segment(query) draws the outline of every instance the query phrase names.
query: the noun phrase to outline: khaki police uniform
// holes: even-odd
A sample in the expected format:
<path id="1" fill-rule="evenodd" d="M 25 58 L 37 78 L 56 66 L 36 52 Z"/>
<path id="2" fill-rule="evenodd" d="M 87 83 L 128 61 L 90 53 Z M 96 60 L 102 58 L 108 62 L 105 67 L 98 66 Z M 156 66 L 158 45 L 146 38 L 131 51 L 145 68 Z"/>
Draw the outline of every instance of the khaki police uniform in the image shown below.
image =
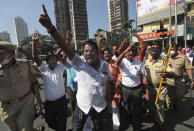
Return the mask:
<path id="1" fill-rule="evenodd" d="M 169 59 L 169 63 L 171 63 L 171 65 L 174 71 L 173 71 L 177 77 L 174 82 L 174 83 L 171 81 L 169 81 L 169 84 L 171 84 L 175 87 L 173 91 L 173 93 L 168 94 L 167 99 L 168 97 L 167 105 L 168 105 L 176 101 L 180 101 L 181 99 L 185 94 L 185 86 L 183 82 L 184 82 L 183 78 L 183 74 L 185 70 L 192 69 L 192 66 L 187 57 L 183 55 L 179 54 L 177 56 L 173 58 L 174 57 L 170 57 Z"/>
<path id="2" fill-rule="evenodd" d="M 162 72 L 164 68 L 164 59 L 161 55 L 160 58 L 154 62 L 153 63 L 151 59 L 146 60 L 145 65 L 146 70 L 147 72 L 147 76 L 148 82 L 151 87 L 150 89 L 149 87 L 150 96 L 150 100 L 149 98 L 148 104 L 150 111 L 154 111 L 155 115 L 156 121 L 159 125 L 163 125 L 165 121 L 165 116 L 164 107 L 167 91 L 167 86 L 166 79 L 164 79 L 164 81 L 160 91 L 158 101 L 156 106 L 155 107 L 155 102 L 158 90 L 159 90 L 159 86 L 161 78 L 160 72 Z"/>
<path id="3" fill-rule="evenodd" d="M 31 91 L 32 78 L 36 73 L 30 65 L 29 63 L 16 60 L 15 60 L 14 64 L 9 67 L 2 67 L 2 65 L 0 65 L 0 113 L 1 119 L 7 126 L 11 131 L 32 131 L 33 129 L 33 121 L 34 101 L 34 97 Z M 10 50 L 14 47 L 8 43 L 4 43 L 0 42 L 0 48 L 2 51 L 2 47 L 5 47 L 5 50 Z"/>

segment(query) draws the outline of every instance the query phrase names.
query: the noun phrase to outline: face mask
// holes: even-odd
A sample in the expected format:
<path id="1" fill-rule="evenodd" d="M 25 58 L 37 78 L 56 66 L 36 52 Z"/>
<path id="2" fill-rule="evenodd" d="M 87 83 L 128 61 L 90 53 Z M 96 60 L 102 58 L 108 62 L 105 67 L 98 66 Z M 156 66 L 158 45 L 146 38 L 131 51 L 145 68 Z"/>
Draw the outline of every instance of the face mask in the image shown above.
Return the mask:
<path id="1" fill-rule="evenodd" d="M 175 51 L 170 51 L 170 56 L 174 56 L 175 55 Z"/>
<path id="2" fill-rule="evenodd" d="M 0 63 L 1 65 L 5 65 L 9 63 L 11 61 L 7 58 L 5 59 L 1 62 Z"/>
<path id="3" fill-rule="evenodd" d="M 154 53 L 156 54 L 151 54 L 153 59 L 155 59 L 155 60 L 159 58 L 160 56 L 160 54 L 158 53 Z"/>

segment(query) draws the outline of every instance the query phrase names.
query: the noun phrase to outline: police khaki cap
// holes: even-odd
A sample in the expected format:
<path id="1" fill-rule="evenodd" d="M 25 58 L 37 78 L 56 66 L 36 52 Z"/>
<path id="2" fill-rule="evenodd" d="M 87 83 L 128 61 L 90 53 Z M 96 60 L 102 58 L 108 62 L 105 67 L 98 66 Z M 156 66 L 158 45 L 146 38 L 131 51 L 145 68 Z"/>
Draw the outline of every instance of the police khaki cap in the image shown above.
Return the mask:
<path id="1" fill-rule="evenodd" d="M 13 44 L 9 42 L 4 41 L 0 41 L 0 50 L 5 50 L 14 51 L 16 49 L 16 45 Z"/>
<path id="2" fill-rule="evenodd" d="M 151 49 L 153 47 L 149 46 L 148 45 L 147 49 Z"/>

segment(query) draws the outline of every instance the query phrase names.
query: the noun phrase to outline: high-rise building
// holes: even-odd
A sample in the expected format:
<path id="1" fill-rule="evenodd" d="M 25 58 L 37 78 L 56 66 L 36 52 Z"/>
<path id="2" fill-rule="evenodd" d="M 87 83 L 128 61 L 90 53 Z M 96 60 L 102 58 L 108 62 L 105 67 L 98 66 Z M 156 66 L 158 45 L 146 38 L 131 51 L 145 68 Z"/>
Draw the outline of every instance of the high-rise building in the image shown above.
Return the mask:
<path id="1" fill-rule="evenodd" d="M 86 0 L 54 0 L 55 9 L 56 25 L 57 29 L 60 33 L 65 39 L 66 33 L 67 31 L 71 31 L 73 34 L 73 39 L 75 39 L 75 36 L 77 41 L 82 41 L 88 39 L 88 22 L 87 15 Z M 75 34 L 74 32 L 75 30 Z"/>
<path id="2" fill-rule="evenodd" d="M 77 41 L 82 41 L 88 39 L 88 22 L 87 13 L 86 0 L 73 0 L 69 0 L 70 19 L 71 29 L 72 33 L 75 34 L 73 38 L 77 37 L 76 38 Z M 75 31 L 76 33 L 73 32 Z M 71 2 L 73 1 L 73 3 Z"/>
<path id="3" fill-rule="evenodd" d="M 115 31 L 113 30 L 120 29 L 122 27 L 122 23 L 128 21 L 128 0 L 107 0 L 108 4 L 108 8 L 109 20 L 109 25 L 110 31 Z"/>
<path id="4" fill-rule="evenodd" d="M 25 37 L 28 37 L 28 30 L 26 22 L 22 19 L 24 18 L 22 18 L 18 16 L 14 18 L 14 23 L 16 36 L 17 44 L 19 45 L 20 42 L 24 40 Z"/>
<path id="5" fill-rule="evenodd" d="M 4 41 L 11 42 L 10 38 L 10 34 L 6 31 L 2 31 L 4 32 L 0 32 L 0 40 Z"/>
<path id="6" fill-rule="evenodd" d="M 67 31 L 70 31 L 70 23 L 69 8 L 69 4 L 68 0 L 53 0 L 54 2 L 55 10 L 56 26 L 56 27 L 58 31 L 64 39 L 65 37 L 66 39 L 66 35 Z"/>

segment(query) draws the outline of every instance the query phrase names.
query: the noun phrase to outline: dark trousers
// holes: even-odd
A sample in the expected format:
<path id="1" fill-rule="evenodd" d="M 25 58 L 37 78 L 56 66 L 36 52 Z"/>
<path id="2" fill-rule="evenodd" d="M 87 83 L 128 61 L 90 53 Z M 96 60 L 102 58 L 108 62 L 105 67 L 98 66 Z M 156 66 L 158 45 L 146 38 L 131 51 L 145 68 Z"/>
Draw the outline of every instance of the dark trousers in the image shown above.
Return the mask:
<path id="1" fill-rule="evenodd" d="M 46 101 L 45 104 L 45 118 L 47 123 L 49 127 L 57 131 L 65 131 L 66 129 L 66 125 L 67 117 L 66 113 L 67 109 L 67 101 L 65 97 L 66 96 L 64 96 L 59 99 L 55 101 Z"/>
<path id="2" fill-rule="evenodd" d="M 102 111 L 99 113 L 93 108 L 91 108 L 88 114 L 85 114 L 76 104 L 74 115 L 74 120 L 73 131 L 82 131 L 85 123 L 88 116 L 90 115 L 92 120 L 93 120 L 94 130 L 97 131 L 111 131 L 113 130 L 112 115 L 112 114 L 109 109 L 108 106 Z"/>
<path id="3" fill-rule="evenodd" d="M 125 131 L 129 126 L 130 122 L 132 124 L 133 130 L 134 131 L 139 131 L 141 130 L 142 116 L 142 91 L 141 87 L 133 90 L 127 89 L 126 87 L 122 87 L 122 106 L 120 108 L 120 124 L 121 122 L 120 129 L 121 131 Z"/>

